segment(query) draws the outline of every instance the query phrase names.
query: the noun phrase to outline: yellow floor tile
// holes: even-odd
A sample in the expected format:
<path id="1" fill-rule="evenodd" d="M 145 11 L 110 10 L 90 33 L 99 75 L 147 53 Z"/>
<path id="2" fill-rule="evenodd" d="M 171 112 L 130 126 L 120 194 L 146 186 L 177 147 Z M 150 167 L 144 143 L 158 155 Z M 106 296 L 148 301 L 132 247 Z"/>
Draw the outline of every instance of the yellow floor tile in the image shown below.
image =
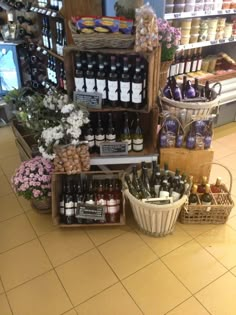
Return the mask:
<path id="1" fill-rule="evenodd" d="M 83 315 L 122 315 L 141 315 L 142 313 L 124 288 L 119 282 L 117 284 L 99 294 L 93 298 L 82 304 L 76 308 L 78 314 Z"/>
<path id="2" fill-rule="evenodd" d="M 231 272 L 236 276 L 236 268 L 235 266 L 232 270 L 231 268 Z"/>
<path id="3" fill-rule="evenodd" d="M 162 260 L 186 287 L 193 293 L 198 291 L 208 284 L 216 279 L 228 270 L 219 263 L 204 249 L 194 240 L 193 240 L 188 243 L 180 247 L 172 252 L 166 256 L 162 258 Z"/>
<path id="4" fill-rule="evenodd" d="M 40 237 L 40 240 L 50 259 L 53 265 L 53 266 L 57 266 L 95 247 L 84 231 L 76 229 L 58 229 Z"/>
<path id="5" fill-rule="evenodd" d="M 62 315 L 77 315 L 77 312 L 75 310 L 71 310 L 67 312 Z"/>
<path id="6" fill-rule="evenodd" d="M 218 225 L 206 224 L 181 224 L 180 222 L 179 227 L 182 229 L 187 233 L 194 238 L 195 238 L 200 235 L 210 230 L 215 228 Z"/>
<path id="7" fill-rule="evenodd" d="M 63 288 L 54 271 L 51 271 L 30 281 L 12 290 L 7 293 L 11 307 L 12 307 L 14 315 L 53 315 L 57 315 L 62 314 L 71 309 L 72 306 Z"/>
<path id="8" fill-rule="evenodd" d="M 134 232 L 128 232 L 100 246 L 99 249 L 114 271 L 121 280 L 126 277 L 147 265 L 157 259 L 157 257 L 152 251 L 138 235 Z"/>
<path id="9" fill-rule="evenodd" d="M 217 140 L 218 141 L 213 141 L 212 149 L 214 150 L 214 160 L 218 160 L 224 157 L 234 153 L 236 151 L 229 147 L 226 147 L 224 144 L 224 148 L 222 151 L 222 143 Z"/>
<path id="10" fill-rule="evenodd" d="M 0 279 L 0 293 L 1 295 L 4 291 L 4 289 L 2 285 L 1 278 Z"/>
<path id="11" fill-rule="evenodd" d="M 190 292 L 177 280 L 177 279 L 167 268 L 160 260 L 159 260 L 144 268 L 133 275 L 124 280 L 123 279 L 123 283 L 135 301 L 140 307 L 144 314 L 153 315 L 162 315 L 166 313 L 191 296 Z"/>
<path id="12" fill-rule="evenodd" d="M 228 225 L 234 229 L 235 231 L 236 229 L 236 216 L 232 216 L 234 217 L 229 218 L 227 222 L 227 226 Z"/>
<path id="13" fill-rule="evenodd" d="M 1 147 L 5 148 L 9 142 L 13 142 L 15 138 L 11 128 L 10 126 L 6 126 L 2 128 L 1 127 L 0 134 L 0 141 Z"/>
<path id="14" fill-rule="evenodd" d="M 23 213 L 23 210 L 14 194 L 12 193 L 1 197 L 0 198 L 0 221 L 3 221 L 10 218 L 15 217 L 15 216 L 20 214 Z"/>
<path id="15" fill-rule="evenodd" d="M 235 315 L 236 309 L 236 301 L 235 297 L 236 287 L 236 277 L 231 274 L 232 273 L 228 273 L 217 280 L 196 294 L 196 298 L 201 302 L 211 314 L 216 315 Z"/>
<path id="16" fill-rule="evenodd" d="M 30 202 L 30 201 L 21 196 L 17 196 L 17 198 L 21 206 L 25 212 L 31 210 L 32 210 L 32 208 Z"/>
<path id="17" fill-rule="evenodd" d="M 0 270 L 2 280 L 6 291 L 7 291 L 23 283 L 52 269 L 52 266 L 49 261 L 41 245 L 38 240 L 34 240 L 0 255 Z"/>
<path id="18" fill-rule="evenodd" d="M 13 191 L 5 175 L 1 175 L 3 176 L 0 176 L 0 197 L 8 194 L 13 193 Z"/>
<path id="19" fill-rule="evenodd" d="M 173 310 L 167 313 L 166 315 L 188 315 L 186 314 L 193 315 L 209 315 L 209 312 L 193 297 L 192 297 L 178 306 Z"/>
<path id="20" fill-rule="evenodd" d="M 38 236 L 42 236 L 42 235 L 52 231 L 58 228 L 57 226 L 53 225 L 52 221 L 52 217 L 51 214 L 41 214 L 39 213 L 35 210 L 30 210 L 32 211 L 27 211 L 26 214 L 30 221 L 35 231 Z"/>
<path id="21" fill-rule="evenodd" d="M 30 224 L 28 220 L 25 216 L 26 215 L 22 214 L 6 221 L 0 223 L 0 253 L 15 247 L 33 239 L 36 238 L 36 235 Z"/>
<path id="22" fill-rule="evenodd" d="M 8 157 L 7 159 L 1 159 L 0 161 L 0 165 L 4 173 L 9 175 L 9 174 L 13 175 L 14 174 L 16 169 L 20 166 L 21 162 L 19 155 L 15 155 L 15 156 Z"/>
<path id="23" fill-rule="evenodd" d="M 126 233 L 130 229 L 126 226 L 122 227 L 107 227 L 101 228 L 103 227 L 95 228 L 91 228 L 87 229 L 87 233 L 96 246 L 98 246 L 120 235 Z"/>
<path id="24" fill-rule="evenodd" d="M 4 145 L 4 149 L 1 149 L 0 152 L 0 160 L 2 159 L 6 159 L 12 156 L 14 156 L 18 154 L 18 150 L 16 146 L 14 141 L 10 142 L 9 141 L 5 147 Z"/>
<path id="25" fill-rule="evenodd" d="M 231 268 L 236 266 L 236 231 L 227 225 L 223 225 L 218 228 L 214 229 L 203 234 L 196 239 L 201 243 L 202 247 L 203 246 L 227 268 Z"/>
<path id="26" fill-rule="evenodd" d="M 0 314 L 5 315 L 12 315 L 12 313 L 8 302 L 5 294 L 1 294 L 0 297 Z"/>
<path id="27" fill-rule="evenodd" d="M 56 268 L 56 272 L 58 273 L 59 277 L 73 304 L 75 306 L 83 302 L 97 294 L 116 283 L 118 280 L 117 278 L 100 254 L 96 249 L 90 251 L 68 262 L 63 265 Z"/>
<path id="28" fill-rule="evenodd" d="M 219 139 L 219 140 L 223 138 L 224 137 L 228 136 L 235 133 L 236 131 L 236 123 L 234 122 L 228 124 L 215 128 L 214 129 L 214 139 Z"/>
<path id="29" fill-rule="evenodd" d="M 171 234 L 166 237 L 162 237 L 158 238 L 153 237 L 143 234 L 140 231 L 140 236 L 153 250 L 159 257 L 161 257 L 166 254 L 177 248 L 192 239 L 193 238 L 183 231 L 180 227 L 176 226 L 174 230 L 173 234 Z"/>

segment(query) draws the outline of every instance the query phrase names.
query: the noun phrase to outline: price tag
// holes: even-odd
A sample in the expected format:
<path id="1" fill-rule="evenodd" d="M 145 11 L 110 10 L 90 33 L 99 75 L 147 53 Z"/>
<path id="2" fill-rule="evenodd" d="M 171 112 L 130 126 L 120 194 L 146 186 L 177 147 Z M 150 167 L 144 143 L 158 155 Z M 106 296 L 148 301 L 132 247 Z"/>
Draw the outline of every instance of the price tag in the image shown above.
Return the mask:
<path id="1" fill-rule="evenodd" d="M 235 38 L 231 37 L 227 40 L 230 42 L 234 41 L 234 39 Z"/>
<path id="2" fill-rule="evenodd" d="M 49 9 L 46 13 L 47 16 L 50 16 L 51 15 L 51 11 Z"/>
<path id="3" fill-rule="evenodd" d="M 44 9 L 42 9 L 42 14 L 45 14 L 46 12 L 46 10 Z"/>
<path id="4" fill-rule="evenodd" d="M 34 11 L 34 12 L 38 12 L 39 10 L 39 8 L 35 8 Z"/>
<path id="5" fill-rule="evenodd" d="M 212 40 L 214 41 L 210 41 L 211 46 L 212 45 L 215 45 L 219 42 L 216 40 Z"/>
<path id="6" fill-rule="evenodd" d="M 217 13 L 219 14 L 223 14 L 223 11 L 222 10 L 218 10 Z"/>
<path id="7" fill-rule="evenodd" d="M 181 17 L 181 13 L 174 13 L 174 17 L 177 18 Z"/>
<path id="8" fill-rule="evenodd" d="M 89 219 L 99 221 L 105 221 L 105 210 L 106 210 L 104 206 L 94 205 L 84 204 L 80 204 L 76 210 L 75 213 L 76 218 L 87 219 Z"/>
<path id="9" fill-rule="evenodd" d="M 230 9 L 226 9 L 228 10 L 224 10 L 226 11 L 224 12 L 228 14 L 232 12 L 231 11 Z"/>
<path id="10" fill-rule="evenodd" d="M 221 39 L 220 38 L 219 43 L 225 43 L 227 41 L 225 39 Z"/>
<path id="11" fill-rule="evenodd" d="M 197 16 L 197 12 L 192 12 L 191 15 L 193 16 Z"/>
<path id="12" fill-rule="evenodd" d="M 236 9 L 234 9 L 233 12 L 236 13 Z"/>
<path id="13" fill-rule="evenodd" d="M 211 15 L 211 11 L 209 10 L 207 11 L 205 11 L 205 15 Z"/>
<path id="14" fill-rule="evenodd" d="M 57 13 L 56 12 L 52 12 L 51 16 L 54 17 L 58 16 L 57 15 Z"/>
<path id="15" fill-rule="evenodd" d="M 115 142 L 111 143 L 107 142 L 102 142 L 100 146 L 100 155 L 103 156 L 113 156 L 128 155 L 128 143 L 124 142 Z"/>

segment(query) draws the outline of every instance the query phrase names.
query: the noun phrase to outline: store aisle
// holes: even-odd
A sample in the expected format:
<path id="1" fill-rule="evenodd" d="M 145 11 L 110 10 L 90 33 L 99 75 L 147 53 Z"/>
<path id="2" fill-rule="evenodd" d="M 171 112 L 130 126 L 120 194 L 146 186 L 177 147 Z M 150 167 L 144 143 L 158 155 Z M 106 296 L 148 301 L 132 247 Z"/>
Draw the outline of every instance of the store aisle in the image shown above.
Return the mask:
<path id="1" fill-rule="evenodd" d="M 178 222 L 173 234 L 163 238 L 153 238 L 140 233 L 137 229 L 131 213 L 128 214 L 128 226 L 121 228 L 60 229 L 52 225 L 50 215 L 40 215 L 31 208 L 30 203 L 21 198 L 16 197 L 9 183 L 11 175 L 20 162 L 12 133 L 9 127 L 0 128 L 0 315 L 142 315 L 188 315 L 236 315 L 236 207 L 232 211 L 227 224 L 218 226 L 208 225 L 183 225 Z M 230 135 L 225 128 L 216 131 L 216 141 L 214 141 L 215 161 L 226 165 L 233 173 L 233 198 L 236 203 L 236 123 L 230 127 Z M 228 184 L 227 172 L 214 165 L 212 177 L 222 176 L 224 182 Z"/>

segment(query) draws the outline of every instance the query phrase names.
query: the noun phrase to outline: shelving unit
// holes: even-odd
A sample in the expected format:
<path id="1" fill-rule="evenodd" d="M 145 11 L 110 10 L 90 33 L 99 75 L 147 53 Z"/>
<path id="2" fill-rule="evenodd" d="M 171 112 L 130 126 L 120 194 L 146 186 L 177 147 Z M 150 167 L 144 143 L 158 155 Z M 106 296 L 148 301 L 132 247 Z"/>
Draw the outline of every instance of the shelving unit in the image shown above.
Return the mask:
<path id="1" fill-rule="evenodd" d="M 202 18 L 212 16 L 231 15 L 236 13 L 236 9 L 224 9 L 226 10 L 220 9 L 222 10 L 201 11 L 187 12 L 176 13 L 172 13 L 164 14 L 164 18 L 167 20 L 181 19 L 186 18 L 193 18 L 200 17 Z"/>
<path id="2" fill-rule="evenodd" d="M 232 43 L 235 43 L 236 41 L 236 37 L 233 37 L 228 39 L 224 39 L 209 41 L 199 42 L 187 44 L 185 45 L 179 45 L 177 51 L 184 50 L 199 48 L 203 47 L 207 47 L 217 45 Z"/>

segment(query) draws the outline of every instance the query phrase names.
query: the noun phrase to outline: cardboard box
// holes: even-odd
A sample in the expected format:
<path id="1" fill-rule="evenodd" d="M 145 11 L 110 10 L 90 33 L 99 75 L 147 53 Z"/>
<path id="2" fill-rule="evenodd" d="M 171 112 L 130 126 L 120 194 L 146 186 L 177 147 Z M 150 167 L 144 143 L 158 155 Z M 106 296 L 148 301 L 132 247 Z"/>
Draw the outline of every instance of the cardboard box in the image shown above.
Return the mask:
<path id="1" fill-rule="evenodd" d="M 204 150 L 189 150 L 185 148 L 164 148 L 160 150 L 160 163 L 163 168 L 164 163 L 168 163 L 169 170 L 175 172 L 176 169 L 180 169 L 181 173 L 185 173 L 194 177 L 194 182 L 201 182 L 202 176 L 206 176 L 209 178 L 211 170 L 213 160 L 214 156 L 214 152 L 212 149 Z"/>

